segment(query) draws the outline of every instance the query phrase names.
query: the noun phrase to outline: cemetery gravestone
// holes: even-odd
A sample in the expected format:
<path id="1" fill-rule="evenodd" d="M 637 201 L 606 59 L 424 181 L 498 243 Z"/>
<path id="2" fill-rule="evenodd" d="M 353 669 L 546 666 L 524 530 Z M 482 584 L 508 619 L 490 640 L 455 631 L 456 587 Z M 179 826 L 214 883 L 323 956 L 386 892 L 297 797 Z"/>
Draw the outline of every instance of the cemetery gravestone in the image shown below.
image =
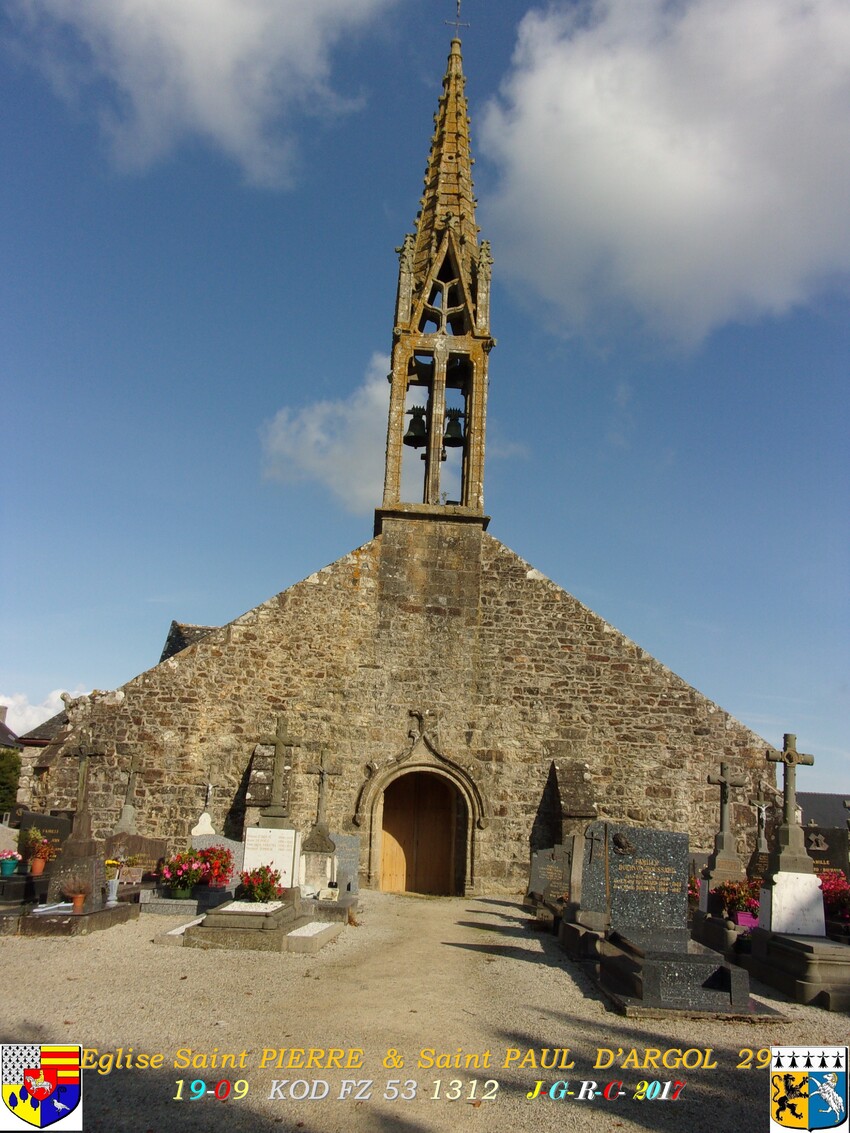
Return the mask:
<path id="1" fill-rule="evenodd" d="M 585 837 L 580 922 L 606 930 L 598 945 L 597 979 L 625 1012 L 682 1010 L 724 1013 L 749 1010 L 749 987 L 746 973 L 729 965 L 721 955 L 689 939 L 687 924 L 688 837 L 683 834 L 599 822 L 589 825 Z"/>
<path id="2" fill-rule="evenodd" d="M 682 834 L 594 822 L 586 830 L 579 922 L 595 929 L 607 929 L 666 943 L 686 940 L 688 837 Z"/>
<path id="3" fill-rule="evenodd" d="M 349 835 L 333 832 L 331 836 L 336 848 L 336 876 L 337 886 L 341 894 L 358 894 L 359 888 L 360 837 L 356 835 Z"/>
<path id="4" fill-rule="evenodd" d="M 274 869 L 279 870 L 281 875 L 281 885 L 286 888 L 298 887 L 301 852 L 301 834 L 293 829 L 259 826 L 246 829 L 244 842 L 243 869 L 247 872 L 264 865 L 269 865 Z"/>
<path id="5" fill-rule="evenodd" d="M 56 849 L 61 851 L 64 844 L 70 835 L 72 827 L 71 819 L 64 817 L 45 815 L 28 811 L 22 811 L 20 818 L 20 828 L 22 832 L 32 827 L 39 831 L 41 837 L 46 839 Z"/>
<path id="6" fill-rule="evenodd" d="M 783 821 L 777 832 L 777 850 L 770 855 L 769 874 L 760 893 L 759 928 L 774 932 L 825 937 L 825 925 L 822 895 L 812 861 L 806 850 L 804 831 L 797 818 L 796 785 L 796 765 L 813 765 L 813 756 L 796 751 L 796 736 L 785 733 L 782 753 L 769 751 L 766 757 L 770 762 L 783 762 L 784 772 L 783 797 Z"/>
<path id="7" fill-rule="evenodd" d="M 550 848 L 536 851 L 532 854 L 528 887 L 528 897 L 533 905 L 541 904 L 555 906 L 560 910 L 579 901 L 581 891 L 581 851 L 579 847 L 580 840 L 579 836 L 571 836 L 563 843 Z"/>
<path id="8" fill-rule="evenodd" d="M 848 853 L 850 853 L 850 835 L 846 829 L 809 826 L 804 828 L 806 850 L 813 863 L 815 871 L 819 874 L 827 870 L 840 870 L 848 875 Z"/>

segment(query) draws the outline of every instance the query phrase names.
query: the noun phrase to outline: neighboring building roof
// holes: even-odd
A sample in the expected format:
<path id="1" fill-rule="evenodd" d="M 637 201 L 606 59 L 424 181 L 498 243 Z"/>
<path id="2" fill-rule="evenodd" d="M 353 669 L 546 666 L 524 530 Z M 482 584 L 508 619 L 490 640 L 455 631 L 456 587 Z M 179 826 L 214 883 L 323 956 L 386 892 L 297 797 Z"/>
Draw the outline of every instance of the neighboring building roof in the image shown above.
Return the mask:
<path id="1" fill-rule="evenodd" d="M 220 627 L 196 625 L 184 623 L 179 623 L 173 620 L 171 624 L 159 662 L 159 664 L 186 648 L 194 644 L 203 638 L 213 630 Z"/>
<path id="2" fill-rule="evenodd" d="M 23 746 L 16 735 L 4 722 L 0 722 L 0 747 L 11 748 L 20 748 Z"/>
<path id="3" fill-rule="evenodd" d="M 54 741 L 62 730 L 69 724 L 69 719 L 66 712 L 63 710 L 54 716 L 35 727 L 19 738 L 22 744 L 26 746 L 43 746 Z"/>
<path id="4" fill-rule="evenodd" d="M 844 828 L 850 815 L 850 811 L 844 808 L 844 800 L 850 797 L 850 791 L 843 794 L 797 792 L 797 801 L 802 810 L 802 821 L 804 826 L 813 821 L 817 826 L 825 828 Z"/>

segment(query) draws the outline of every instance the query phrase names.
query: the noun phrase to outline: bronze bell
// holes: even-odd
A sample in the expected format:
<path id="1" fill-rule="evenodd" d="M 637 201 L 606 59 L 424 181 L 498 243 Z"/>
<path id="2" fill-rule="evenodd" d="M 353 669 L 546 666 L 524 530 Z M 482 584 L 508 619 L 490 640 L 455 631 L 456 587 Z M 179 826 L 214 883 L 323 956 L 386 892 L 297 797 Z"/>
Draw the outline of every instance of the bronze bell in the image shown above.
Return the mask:
<path id="1" fill-rule="evenodd" d="M 406 412 L 413 417 L 403 438 L 403 443 L 409 447 L 418 448 L 424 447 L 427 443 L 427 428 L 425 420 L 425 407 L 415 406 Z"/>
<path id="2" fill-rule="evenodd" d="M 462 447 L 465 440 L 461 424 L 461 418 L 464 416 L 462 411 L 458 409 L 448 409 L 446 412 L 446 423 L 443 441 L 444 445 L 448 447 Z"/>

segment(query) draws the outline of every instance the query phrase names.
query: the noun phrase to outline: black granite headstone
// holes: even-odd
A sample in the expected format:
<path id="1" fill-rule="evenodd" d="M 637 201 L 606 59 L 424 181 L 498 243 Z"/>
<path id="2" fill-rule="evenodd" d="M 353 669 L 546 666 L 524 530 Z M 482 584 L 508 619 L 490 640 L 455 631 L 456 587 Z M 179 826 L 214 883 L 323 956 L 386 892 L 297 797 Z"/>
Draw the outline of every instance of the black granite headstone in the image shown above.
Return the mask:
<path id="1" fill-rule="evenodd" d="M 46 838 L 56 849 L 60 849 L 71 833 L 72 823 L 67 817 L 47 815 L 29 811 L 24 811 L 20 817 L 20 827 L 21 833 L 32 827 L 38 830 L 42 838 Z"/>
<path id="2" fill-rule="evenodd" d="M 588 826 L 585 835 L 580 922 L 598 930 L 618 931 L 648 947 L 669 947 L 688 938 L 687 923 L 688 838 L 686 834 L 632 827 L 596 821 Z"/>
<path id="3" fill-rule="evenodd" d="M 850 834 L 846 829 L 836 828 L 824 828 L 813 826 L 805 826 L 804 832 L 806 851 L 813 861 L 816 873 L 821 873 L 825 870 L 842 870 L 847 876 L 850 866 L 847 859 L 850 851 Z"/>
<path id="4" fill-rule="evenodd" d="M 104 857 L 109 859 L 124 860 L 130 857 L 136 859 L 136 865 L 142 868 L 144 876 L 156 873 L 159 860 L 167 855 L 167 842 L 163 839 L 157 839 L 134 833 L 121 832 L 108 835 L 103 844 Z"/>
<path id="5" fill-rule="evenodd" d="M 767 877 L 770 857 L 768 852 L 755 850 L 751 856 L 747 868 L 747 876 L 749 880 L 757 880 L 762 881 Z"/>
<path id="6" fill-rule="evenodd" d="M 577 900 L 579 896 L 580 884 L 579 863 L 576 859 L 576 837 L 570 837 L 566 842 L 547 849 L 532 852 L 528 889 L 528 896 L 535 903 L 550 903 L 561 906 Z"/>
<path id="7" fill-rule="evenodd" d="M 601 987 L 627 1012 L 687 1011 L 725 1014 L 749 1010 L 748 978 L 746 972 L 733 967 L 722 955 L 690 940 L 687 925 L 688 836 L 683 834 L 596 821 L 586 828 L 579 923 L 598 933 L 594 969 Z"/>
<path id="8" fill-rule="evenodd" d="M 63 845 L 62 855 L 53 863 L 49 881 L 48 896 L 48 904 L 67 899 L 63 891 L 69 882 L 81 880 L 88 886 L 89 890 L 83 911 L 87 913 L 102 909 L 106 879 L 105 874 L 105 862 L 106 856 L 104 843 L 93 839 L 71 837 Z"/>

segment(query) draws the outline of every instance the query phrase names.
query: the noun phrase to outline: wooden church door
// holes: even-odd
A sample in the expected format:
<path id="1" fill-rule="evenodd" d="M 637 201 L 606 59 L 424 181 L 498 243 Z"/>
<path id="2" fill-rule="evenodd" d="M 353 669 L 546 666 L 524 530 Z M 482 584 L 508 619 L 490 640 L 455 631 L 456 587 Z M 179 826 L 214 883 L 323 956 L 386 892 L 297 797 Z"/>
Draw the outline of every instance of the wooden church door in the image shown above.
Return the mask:
<path id="1" fill-rule="evenodd" d="M 424 772 L 415 772 L 402 776 L 389 785 L 384 794 L 382 840 L 381 890 L 392 892 L 416 892 L 428 894 L 454 895 L 456 890 L 454 873 L 457 811 L 457 793 L 450 783 L 438 776 Z"/>

